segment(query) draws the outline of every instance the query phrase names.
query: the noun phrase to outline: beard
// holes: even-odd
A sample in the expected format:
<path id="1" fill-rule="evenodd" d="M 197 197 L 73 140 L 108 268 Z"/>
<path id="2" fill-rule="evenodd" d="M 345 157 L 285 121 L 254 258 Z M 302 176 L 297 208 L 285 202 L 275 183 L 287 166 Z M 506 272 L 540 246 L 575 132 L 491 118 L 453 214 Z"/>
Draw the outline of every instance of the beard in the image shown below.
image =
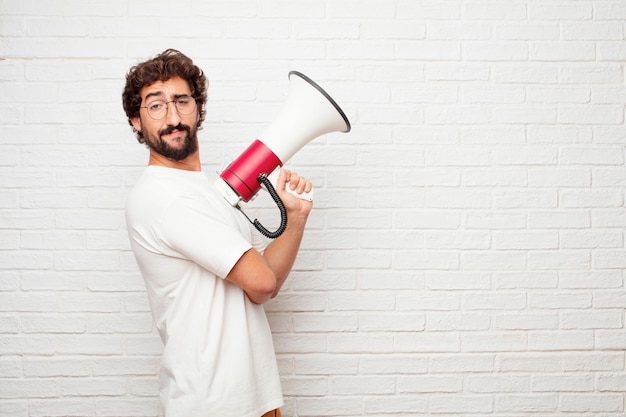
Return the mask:
<path id="1" fill-rule="evenodd" d="M 169 159 L 179 161 L 184 159 L 198 150 L 197 129 L 181 123 L 176 126 L 170 126 L 167 128 L 158 132 L 158 135 L 147 134 L 145 138 L 145 142 L 148 147 L 159 154 Z M 186 134 L 182 140 L 183 142 L 181 147 L 174 147 L 167 143 L 161 136 L 170 134 L 175 130 L 182 132 L 186 132 Z"/>

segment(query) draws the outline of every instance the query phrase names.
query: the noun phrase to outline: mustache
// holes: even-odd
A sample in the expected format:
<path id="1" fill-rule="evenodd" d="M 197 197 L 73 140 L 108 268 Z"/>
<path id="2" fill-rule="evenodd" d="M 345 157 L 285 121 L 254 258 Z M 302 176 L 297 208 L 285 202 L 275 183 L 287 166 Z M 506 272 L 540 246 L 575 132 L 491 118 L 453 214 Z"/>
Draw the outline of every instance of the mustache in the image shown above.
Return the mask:
<path id="1" fill-rule="evenodd" d="M 163 135 L 168 135 L 172 133 L 176 130 L 181 131 L 185 131 L 189 134 L 190 134 L 191 128 L 185 124 L 179 123 L 178 125 L 174 126 L 169 126 L 165 129 L 162 130 L 158 133 L 162 136 Z"/>

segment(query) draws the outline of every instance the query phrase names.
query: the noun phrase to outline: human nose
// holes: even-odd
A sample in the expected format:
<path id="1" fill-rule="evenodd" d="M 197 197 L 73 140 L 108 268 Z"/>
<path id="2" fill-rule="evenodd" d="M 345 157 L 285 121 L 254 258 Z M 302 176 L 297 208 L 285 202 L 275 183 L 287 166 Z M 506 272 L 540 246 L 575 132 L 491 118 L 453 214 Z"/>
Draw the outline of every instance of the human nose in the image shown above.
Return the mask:
<path id="1" fill-rule="evenodd" d="M 173 126 L 177 126 L 180 122 L 180 116 L 177 108 L 175 104 L 175 101 L 171 101 L 166 103 L 166 123 L 169 125 Z"/>

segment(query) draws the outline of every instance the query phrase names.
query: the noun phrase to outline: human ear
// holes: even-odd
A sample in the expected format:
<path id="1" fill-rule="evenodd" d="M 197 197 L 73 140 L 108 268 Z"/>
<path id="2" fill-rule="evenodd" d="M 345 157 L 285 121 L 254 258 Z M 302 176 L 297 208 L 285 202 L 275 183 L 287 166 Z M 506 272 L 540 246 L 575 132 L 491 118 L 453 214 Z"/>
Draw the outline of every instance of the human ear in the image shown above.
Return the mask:
<path id="1" fill-rule="evenodd" d="M 136 131 L 141 132 L 142 128 L 140 117 L 134 117 L 130 119 L 132 124 L 132 125 Z"/>

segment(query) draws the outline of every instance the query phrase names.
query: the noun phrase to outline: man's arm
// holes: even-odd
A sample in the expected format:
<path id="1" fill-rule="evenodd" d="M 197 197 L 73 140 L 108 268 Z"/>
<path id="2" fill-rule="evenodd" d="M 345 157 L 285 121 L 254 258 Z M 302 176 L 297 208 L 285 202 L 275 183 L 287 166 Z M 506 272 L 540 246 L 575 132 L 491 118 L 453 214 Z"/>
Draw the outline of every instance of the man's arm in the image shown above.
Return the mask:
<path id="1" fill-rule="evenodd" d="M 311 191 L 312 185 L 309 181 L 286 169 L 281 169 L 276 186 L 276 190 L 284 204 L 287 211 L 288 222 L 285 231 L 268 246 L 262 256 L 258 251 L 251 249 L 244 253 L 229 273 L 226 279 L 242 288 L 253 302 L 261 304 L 276 296 L 287 277 L 294 263 L 299 249 L 307 219 L 312 207 L 312 203 L 294 196 L 285 189 L 289 187 L 299 193 Z"/>

